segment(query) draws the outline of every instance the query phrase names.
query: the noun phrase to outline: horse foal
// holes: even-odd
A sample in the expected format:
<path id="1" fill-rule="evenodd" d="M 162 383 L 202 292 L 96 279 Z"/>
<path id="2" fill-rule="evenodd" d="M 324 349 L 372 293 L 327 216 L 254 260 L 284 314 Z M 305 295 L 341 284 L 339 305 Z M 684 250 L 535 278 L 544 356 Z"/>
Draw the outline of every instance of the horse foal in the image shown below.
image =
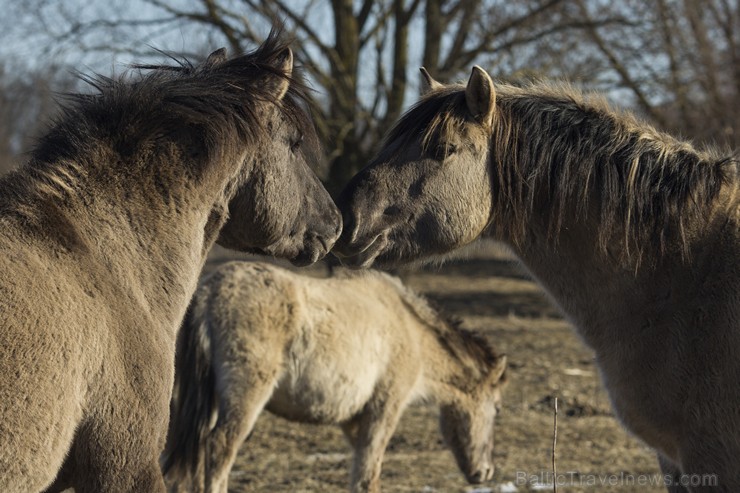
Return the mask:
<path id="1" fill-rule="evenodd" d="M 304 277 L 265 263 L 235 262 L 223 265 L 204 282 L 193 299 L 178 340 L 175 384 L 168 444 L 163 460 L 166 477 L 177 489 L 190 480 L 195 490 L 226 492 L 228 476 L 240 445 L 247 438 L 263 408 L 292 421 L 341 425 L 355 452 L 350 486 L 353 492 L 378 492 L 382 455 L 406 405 L 420 399 L 431 399 L 440 405 L 441 430 L 469 482 L 480 482 L 492 478 L 493 428 L 505 379 L 506 357 L 498 355 L 481 336 L 458 328 L 432 309 L 427 302 L 389 275 L 377 272 L 346 274 L 327 279 Z"/>

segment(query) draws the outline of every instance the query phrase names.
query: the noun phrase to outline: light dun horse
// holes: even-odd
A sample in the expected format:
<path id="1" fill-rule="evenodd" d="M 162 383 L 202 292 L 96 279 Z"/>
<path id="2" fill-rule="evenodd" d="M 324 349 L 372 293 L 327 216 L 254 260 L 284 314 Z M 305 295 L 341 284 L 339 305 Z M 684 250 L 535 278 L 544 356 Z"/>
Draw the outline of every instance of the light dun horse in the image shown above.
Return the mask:
<path id="1" fill-rule="evenodd" d="M 51 491 L 73 486 L 77 492 L 130 491 L 153 492 L 166 490 L 158 461 L 166 436 L 174 368 L 175 336 L 197 282 L 207 252 L 218 236 L 225 246 L 287 257 L 302 265 L 322 256 L 340 233 L 339 213 L 308 165 L 313 150 L 298 145 L 304 133 L 310 143 L 314 130 L 302 107 L 303 87 L 293 68 L 291 51 L 275 32 L 257 51 L 227 61 L 223 50 L 213 53 L 203 65 L 153 68 L 136 80 L 90 79 L 98 93 L 75 96 L 23 168 L 0 181 L 0 271 L 0 491 L 8 493 L 41 491 L 56 481 Z"/>
<path id="2" fill-rule="evenodd" d="M 430 399 L 440 403 L 442 431 L 468 481 L 479 482 L 492 478 L 493 428 L 505 379 L 506 356 L 498 356 L 482 337 L 452 325 L 394 277 L 377 272 L 324 279 L 301 276 L 273 266 L 256 263 L 228 263 L 216 271 L 197 291 L 179 336 L 172 418 L 164 463 L 168 479 L 185 490 L 226 492 L 228 476 L 241 443 L 247 438 L 263 408 L 284 418 L 300 422 L 340 424 L 355 451 L 351 484 L 353 492 L 379 491 L 382 455 L 405 407 L 415 400 Z"/>
<path id="3" fill-rule="evenodd" d="M 375 160 L 349 183 L 338 202 L 344 217 L 344 231 L 335 249 L 350 266 L 395 265 L 450 251 L 485 235 L 507 242 L 576 326 L 580 335 L 593 350 L 618 417 L 633 432 L 658 452 L 663 470 L 669 475 L 714 475 L 723 491 L 740 492 L 740 261 L 740 205 L 738 160 L 692 147 L 608 107 L 601 99 L 587 97 L 570 88 L 537 83 L 527 87 L 495 86 L 486 72 L 475 66 L 467 85 L 442 85 L 426 77 L 431 90 L 395 126 Z"/>

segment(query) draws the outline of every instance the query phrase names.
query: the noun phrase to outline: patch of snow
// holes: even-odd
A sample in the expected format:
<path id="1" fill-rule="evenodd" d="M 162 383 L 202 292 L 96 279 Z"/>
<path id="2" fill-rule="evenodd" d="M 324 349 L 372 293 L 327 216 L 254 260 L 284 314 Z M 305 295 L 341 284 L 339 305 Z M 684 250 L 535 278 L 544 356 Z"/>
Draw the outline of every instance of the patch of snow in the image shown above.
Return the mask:
<path id="1" fill-rule="evenodd" d="M 333 462 L 337 463 L 349 459 L 348 454 L 344 453 L 315 453 L 307 456 L 306 461 L 307 463 L 326 462 Z"/>
<path id="2" fill-rule="evenodd" d="M 553 490 L 553 485 L 549 483 L 537 483 L 530 485 L 531 490 L 534 491 L 549 491 Z"/>
<path id="3" fill-rule="evenodd" d="M 499 493 L 516 493 L 519 491 L 515 484 L 513 482 L 509 481 L 509 482 L 501 484 L 498 489 Z"/>

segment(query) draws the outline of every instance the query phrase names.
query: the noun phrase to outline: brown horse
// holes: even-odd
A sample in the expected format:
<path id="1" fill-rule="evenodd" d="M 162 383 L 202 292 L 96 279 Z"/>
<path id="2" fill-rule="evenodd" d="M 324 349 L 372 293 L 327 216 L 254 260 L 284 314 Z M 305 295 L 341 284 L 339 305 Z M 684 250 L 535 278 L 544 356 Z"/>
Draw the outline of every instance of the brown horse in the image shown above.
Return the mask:
<path id="1" fill-rule="evenodd" d="M 303 105 L 305 90 L 293 66 L 291 51 L 276 31 L 253 53 L 227 60 L 223 50 L 216 51 L 200 66 L 145 67 L 135 79 L 89 78 L 96 93 L 73 96 L 23 168 L 0 181 L 0 249 L 3 274 L 0 287 L 0 492 L 24 493 L 73 487 L 78 492 L 153 492 L 166 490 L 158 461 L 165 442 L 174 369 L 175 338 L 209 248 L 216 240 L 231 248 L 287 257 L 302 265 L 322 257 L 337 238 L 341 225 L 338 211 L 307 163 L 316 159 L 314 129 Z"/>
<path id="2" fill-rule="evenodd" d="M 219 267 L 196 292 L 178 339 L 176 382 L 172 418 L 163 468 L 176 491 L 226 492 L 228 477 L 237 453 L 263 409 L 293 421 L 341 425 L 355 451 L 352 475 L 352 492 L 378 492 L 382 458 L 387 445 L 407 404 L 425 398 L 440 403 L 440 428 L 469 482 L 489 481 L 493 474 L 493 427 L 505 381 L 506 357 L 497 355 L 484 338 L 450 323 L 397 279 L 377 271 L 319 279 L 299 275 L 267 264 L 235 262 Z"/>
<path id="3" fill-rule="evenodd" d="M 395 126 L 375 160 L 349 183 L 339 200 L 346 228 L 335 249 L 350 266 L 395 265 L 451 251 L 484 235 L 506 242 L 570 319 L 583 339 L 595 352 L 601 374 L 617 414 L 626 427 L 656 450 L 674 491 L 702 491 L 707 483 L 718 482 L 720 491 L 740 491 L 740 288 L 740 167 L 736 158 L 693 147 L 658 131 L 631 116 L 614 111 L 600 97 L 588 97 L 569 87 L 540 83 L 520 88 L 495 84 L 485 71 L 475 66 L 467 85 L 442 85 L 426 76 L 430 91 Z"/>

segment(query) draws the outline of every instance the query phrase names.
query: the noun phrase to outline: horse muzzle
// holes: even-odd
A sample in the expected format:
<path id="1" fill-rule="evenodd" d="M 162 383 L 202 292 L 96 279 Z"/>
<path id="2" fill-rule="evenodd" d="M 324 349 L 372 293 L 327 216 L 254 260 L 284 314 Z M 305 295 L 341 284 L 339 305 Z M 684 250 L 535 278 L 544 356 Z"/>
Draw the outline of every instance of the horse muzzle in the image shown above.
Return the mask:
<path id="1" fill-rule="evenodd" d="M 389 243 L 388 234 L 382 233 L 373 238 L 368 242 L 360 244 L 341 244 L 338 242 L 335 246 L 333 252 L 340 260 L 342 264 L 350 268 L 361 269 L 370 267 L 377 258 L 385 250 Z"/>
<path id="2" fill-rule="evenodd" d="M 341 222 L 337 221 L 329 231 L 322 232 L 318 231 L 308 231 L 303 237 L 302 242 L 295 246 L 295 254 L 287 256 L 294 266 L 302 267 L 310 265 L 326 256 L 332 248 L 342 232 Z"/>
<path id="3" fill-rule="evenodd" d="M 480 467 L 476 470 L 466 474 L 466 480 L 471 484 L 480 484 L 484 482 L 490 481 L 493 477 L 495 470 L 494 466 L 491 464 L 487 464 Z"/>

